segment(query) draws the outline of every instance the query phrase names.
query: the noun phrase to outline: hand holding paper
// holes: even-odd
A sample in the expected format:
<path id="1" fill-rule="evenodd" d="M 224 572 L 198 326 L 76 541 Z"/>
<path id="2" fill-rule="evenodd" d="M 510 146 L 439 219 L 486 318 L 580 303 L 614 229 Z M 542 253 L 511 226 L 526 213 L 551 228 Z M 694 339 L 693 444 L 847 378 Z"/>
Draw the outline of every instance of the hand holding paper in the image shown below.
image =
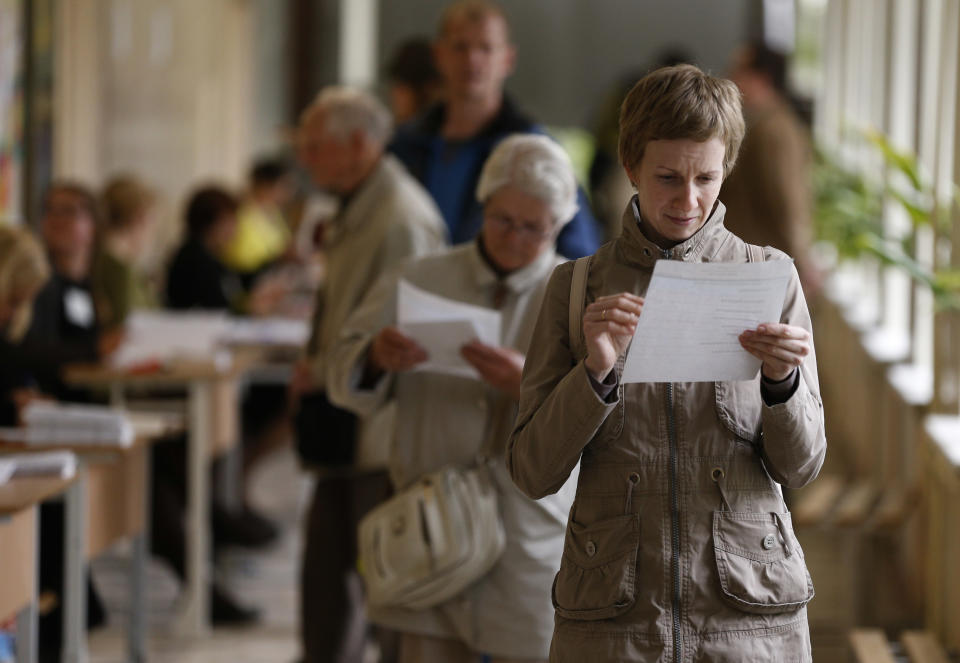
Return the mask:
<path id="1" fill-rule="evenodd" d="M 586 307 L 583 322 L 584 337 L 587 350 L 586 368 L 597 381 L 603 381 L 613 368 L 618 357 L 625 352 L 633 337 L 639 316 L 643 308 L 644 299 L 626 292 L 620 294 L 600 297 Z"/>
<path id="2" fill-rule="evenodd" d="M 435 295 L 401 280 L 398 286 L 397 325 L 399 333 L 427 353 L 427 359 L 409 367 L 415 370 L 431 371 L 478 379 L 480 375 L 475 367 L 464 358 L 461 349 L 475 340 L 489 346 L 499 346 L 501 317 L 499 312 L 478 306 L 467 304 Z M 417 358 L 413 349 L 407 348 L 411 358 Z"/>
<path id="3" fill-rule="evenodd" d="M 801 327 L 777 323 L 770 324 L 762 324 L 755 330 L 746 330 L 739 337 L 741 345 L 754 356 L 761 360 L 763 374 L 769 379 L 776 381 L 784 380 L 792 373 L 794 368 L 801 365 L 805 357 L 811 353 L 810 333 Z"/>
<path id="4" fill-rule="evenodd" d="M 399 372 L 409 370 L 428 359 L 428 355 L 418 343 L 401 332 L 396 327 L 390 326 L 381 330 L 374 339 L 370 347 L 368 358 L 374 369 L 386 372 Z"/>
<path id="5" fill-rule="evenodd" d="M 519 400 L 522 374 L 525 357 L 519 352 L 510 348 L 492 347 L 474 340 L 463 347 L 461 351 L 463 356 L 478 372 L 483 380 L 495 388 L 505 393 L 515 400 Z"/>
<path id="6" fill-rule="evenodd" d="M 772 329 L 780 318 L 787 285 L 793 270 L 791 262 L 786 260 L 744 263 L 690 263 L 662 260 L 657 262 L 646 294 L 644 308 L 626 358 L 622 382 L 678 382 L 751 380 L 756 376 L 762 360 L 785 362 L 798 348 L 790 343 L 799 339 L 754 337 L 749 353 L 740 342 L 741 334 L 762 325 Z M 783 366 L 779 364 L 772 371 L 778 374 Z"/>

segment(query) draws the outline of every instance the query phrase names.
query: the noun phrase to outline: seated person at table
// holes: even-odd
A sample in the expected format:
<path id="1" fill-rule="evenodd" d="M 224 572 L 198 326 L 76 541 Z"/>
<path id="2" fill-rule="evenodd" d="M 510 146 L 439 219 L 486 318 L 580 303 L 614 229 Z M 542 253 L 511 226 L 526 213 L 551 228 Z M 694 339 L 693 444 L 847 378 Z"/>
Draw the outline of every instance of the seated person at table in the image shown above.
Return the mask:
<path id="1" fill-rule="evenodd" d="M 282 258 L 287 251 L 291 241 L 291 232 L 283 211 L 293 195 L 293 184 L 289 165 L 280 159 L 264 159 L 256 162 L 249 172 L 249 189 L 237 213 L 237 225 L 235 233 L 221 254 L 222 261 L 230 268 L 245 276 L 256 274 Z"/>
<path id="2" fill-rule="evenodd" d="M 155 210 L 156 194 L 134 176 L 119 176 L 110 181 L 103 191 L 102 200 L 103 220 L 100 239 L 94 258 L 91 280 L 98 316 L 104 328 L 110 329 L 122 326 L 128 315 L 135 309 L 153 308 L 157 307 L 157 298 L 146 276 L 139 265 L 153 238 L 156 225 Z"/>
<path id="3" fill-rule="evenodd" d="M 71 181 L 52 184 L 43 198 L 40 231 L 54 273 L 39 294 L 34 304 L 31 324 L 23 342 L 23 351 L 39 362 L 62 365 L 79 362 L 95 362 L 117 347 L 121 338 L 120 333 L 102 333 L 91 290 L 90 277 L 94 241 L 99 215 L 97 201 L 88 189 Z M 59 378 L 50 381 L 38 375 L 43 390 L 66 400 L 89 400 L 89 395 L 67 387 Z"/>
<path id="4" fill-rule="evenodd" d="M 32 380 L 30 368 L 22 359 L 23 355 L 18 346 L 29 324 L 33 301 L 50 276 L 50 269 L 42 247 L 28 230 L 0 225 L 0 365 L 4 366 L 0 374 L 0 426 L 15 426 L 19 421 L 21 410 L 28 402 L 39 395 Z"/>
<path id="5" fill-rule="evenodd" d="M 4 381 L 13 372 L 13 380 L 21 380 L 29 391 L 15 390 L 12 397 L 22 406 L 42 392 L 64 399 L 90 400 L 90 395 L 79 390 L 67 388 L 62 381 L 61 370 L 65 364 L 78 361 L 96 361 L 118 343 L 119 337 L 101 335 L 89 288 L 89 270 L 97 217 L 96 200 L 87 189 L 75 183 L 56 183 L 45 193 L 40 228 L 53 273 L 39 292 L 34 292 L 44 280 L 39 278 L 48 267 L 41 250 L 38 258 L 36 241 L 26 232 L 8 244 L 0 259 L 4 268 L 12 269 L 22 263 L 14 280 L 22 282 L 8 293 L 0 304 L 19 308 L 9 323 L 7 338 L 26 319 L 30 320 L 28 331 L 15 347 L 16 362 L 4 363 Z M 54 598 L 53 607 L 39 617 L 40 661 L 59 660 L 63 626 L 60 596 L 63 588 L 64 512 L 62 503 L 48 501 L 40 506 L 40 525 L 39 592 Z M 106 620 L 103 606 L 88 576 L 87 583 L 87 625 L 94 628 Z M 31 313 L 25 305 L 31 298 L 33 302 Z"/>
<path id="6" fill-rule="evenodd" d="M 193 309 L 229 310 L 235 313 L 264 315 L 270 312 L 284 293 L 281 283 L 268 276 L 258 280 L 248 292 L 240 275 L 228 267 L 219 257 L 233 238 L 236 231 L 239 202 L 236 197 L 220 187 L 210 186 L 197 190 L 189 200 L 186 213 L 186 238 L 169 265 L 166 288 L 166 305 L 173 309 Z"/>

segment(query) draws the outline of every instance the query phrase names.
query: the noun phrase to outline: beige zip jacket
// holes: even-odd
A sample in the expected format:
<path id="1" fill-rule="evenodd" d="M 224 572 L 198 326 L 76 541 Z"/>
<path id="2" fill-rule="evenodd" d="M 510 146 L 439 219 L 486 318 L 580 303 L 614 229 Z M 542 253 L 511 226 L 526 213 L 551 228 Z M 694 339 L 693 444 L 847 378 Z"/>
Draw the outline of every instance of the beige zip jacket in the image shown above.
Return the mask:
<path id="1" fill-rule="evenodd" d="M 811 661 L 805 603 L 813 597 L 813 587 L 778 484 L 799 488 L 817 477 L 827 449 L 814 353 L 800 367 L 796 389 L 785 402 L 771 406 L 762 401 L 759 380 L 726 383 L 620 384 L 604 399 L 596 394 L 580 356 L 571 356 L 568 327 L 571 263 L 559 266 L 550 280 L 525 365 L 520 408 L 506 457 L 513 480 L 529 497 L 538 498 L 556 492 L 579 461 L 579 484 L 567 528 L 561 568 L 553 584 L 555 627 L 549 660 L 556 662 L 652 661 L 671 662 Z M 747 245 L 723 227 L 724 206 L 719 203 L 703 228 L 695 236 L 665 253 L 641 233 L 633 200 L 624 215 L 622 235 L 593 255 L 585 300 L 625 291 L 644 296 L 656 260 L 746 262 Z M 796 272 L 788 287 L 780 322 L 812 328 Z M 782 252 L 766 248 L 765 260 L 786 259 Z"/>

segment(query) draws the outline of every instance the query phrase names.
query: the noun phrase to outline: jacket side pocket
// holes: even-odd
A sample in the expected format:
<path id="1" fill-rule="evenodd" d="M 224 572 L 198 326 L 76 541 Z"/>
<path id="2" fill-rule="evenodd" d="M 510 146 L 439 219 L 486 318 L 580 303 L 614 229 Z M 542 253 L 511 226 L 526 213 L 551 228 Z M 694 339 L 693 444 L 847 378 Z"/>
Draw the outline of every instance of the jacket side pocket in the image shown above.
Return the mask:
<path id="1" fill-rule="evenodd" d="M 636 564 L 640 539 L 639 514 L 630 514 L 598 522 L 587 526 L 569 520 L 561 566 L 553 584 L 552 597 L 557 614 L 565 618 L 576 620 L 597 620 L 611 618 L 624 613 L 632 607 L 636 598 Z"/>
<path id="2" fill-rule="evenodd" d="M 718 418 L 725 427 L 737 437 L 755 444 L 759 443 L 761 436 L 761 419 L 762 403 L 758 376 L 755 380 L 736 382 L 715 382 L 715 407 Z"/>
<path id="3" fill-rule="evenodd" d="M 813 583 L 805 564 L 803 553 L 793 531 L 789 513 L 769 513 L 714 511 L 713 537 L 716 562 L 723 598 L 731 606 L 745 612 L 759 614 L 776 614 L 800 609 L 814 597 Z"/>

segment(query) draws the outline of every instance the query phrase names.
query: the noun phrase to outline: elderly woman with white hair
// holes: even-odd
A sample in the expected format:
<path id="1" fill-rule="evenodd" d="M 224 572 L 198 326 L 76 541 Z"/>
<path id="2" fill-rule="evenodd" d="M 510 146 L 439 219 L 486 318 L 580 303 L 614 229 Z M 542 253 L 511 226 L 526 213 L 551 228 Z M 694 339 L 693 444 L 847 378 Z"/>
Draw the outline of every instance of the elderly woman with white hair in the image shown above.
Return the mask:
<path id="1" fill-rule="evenodd" d="M 476 192 L 483 207 L 483 226 L 476 240 L 410 263 L 382 279 L 346 322 L 331 356 L 327 385 L 332 401 L 360 413 L 373 411 L 389 398 L 397 399 L 397 418 L 389 466 L 393 485 L 400 491 L 443 466 L 469 466 L 481 451 L 494 459 L 491 475 L 506 536 L 506 549 L 490 571 L 456 597 L 430 609 L 369 607 L 372 621 L 400 632 L 400 662 L 545 661 L 553 627 L 550 585 L 560 563 L 564 529 L 574 487 L 537 502 L 526 497 L 512 484 L 502 459 L 517 408 L 524 359 L 549 276 L 561 261 L 554 250 L 557 234 L 576 212 L 576 184 L 569 160 L 558 145 L 545 136 L 517 135 L 505 139 L 486 160 Z M 411 369 L 428 359 L 430 352 L 396 328 L 398 282 L 402 279 L 433 294 L 460 302 L 498 310 L 502 316 L 500 344 L 496 347 L 474 341 L 462 347 L 462 356 L 476 368 L 481 380 Z"/>

